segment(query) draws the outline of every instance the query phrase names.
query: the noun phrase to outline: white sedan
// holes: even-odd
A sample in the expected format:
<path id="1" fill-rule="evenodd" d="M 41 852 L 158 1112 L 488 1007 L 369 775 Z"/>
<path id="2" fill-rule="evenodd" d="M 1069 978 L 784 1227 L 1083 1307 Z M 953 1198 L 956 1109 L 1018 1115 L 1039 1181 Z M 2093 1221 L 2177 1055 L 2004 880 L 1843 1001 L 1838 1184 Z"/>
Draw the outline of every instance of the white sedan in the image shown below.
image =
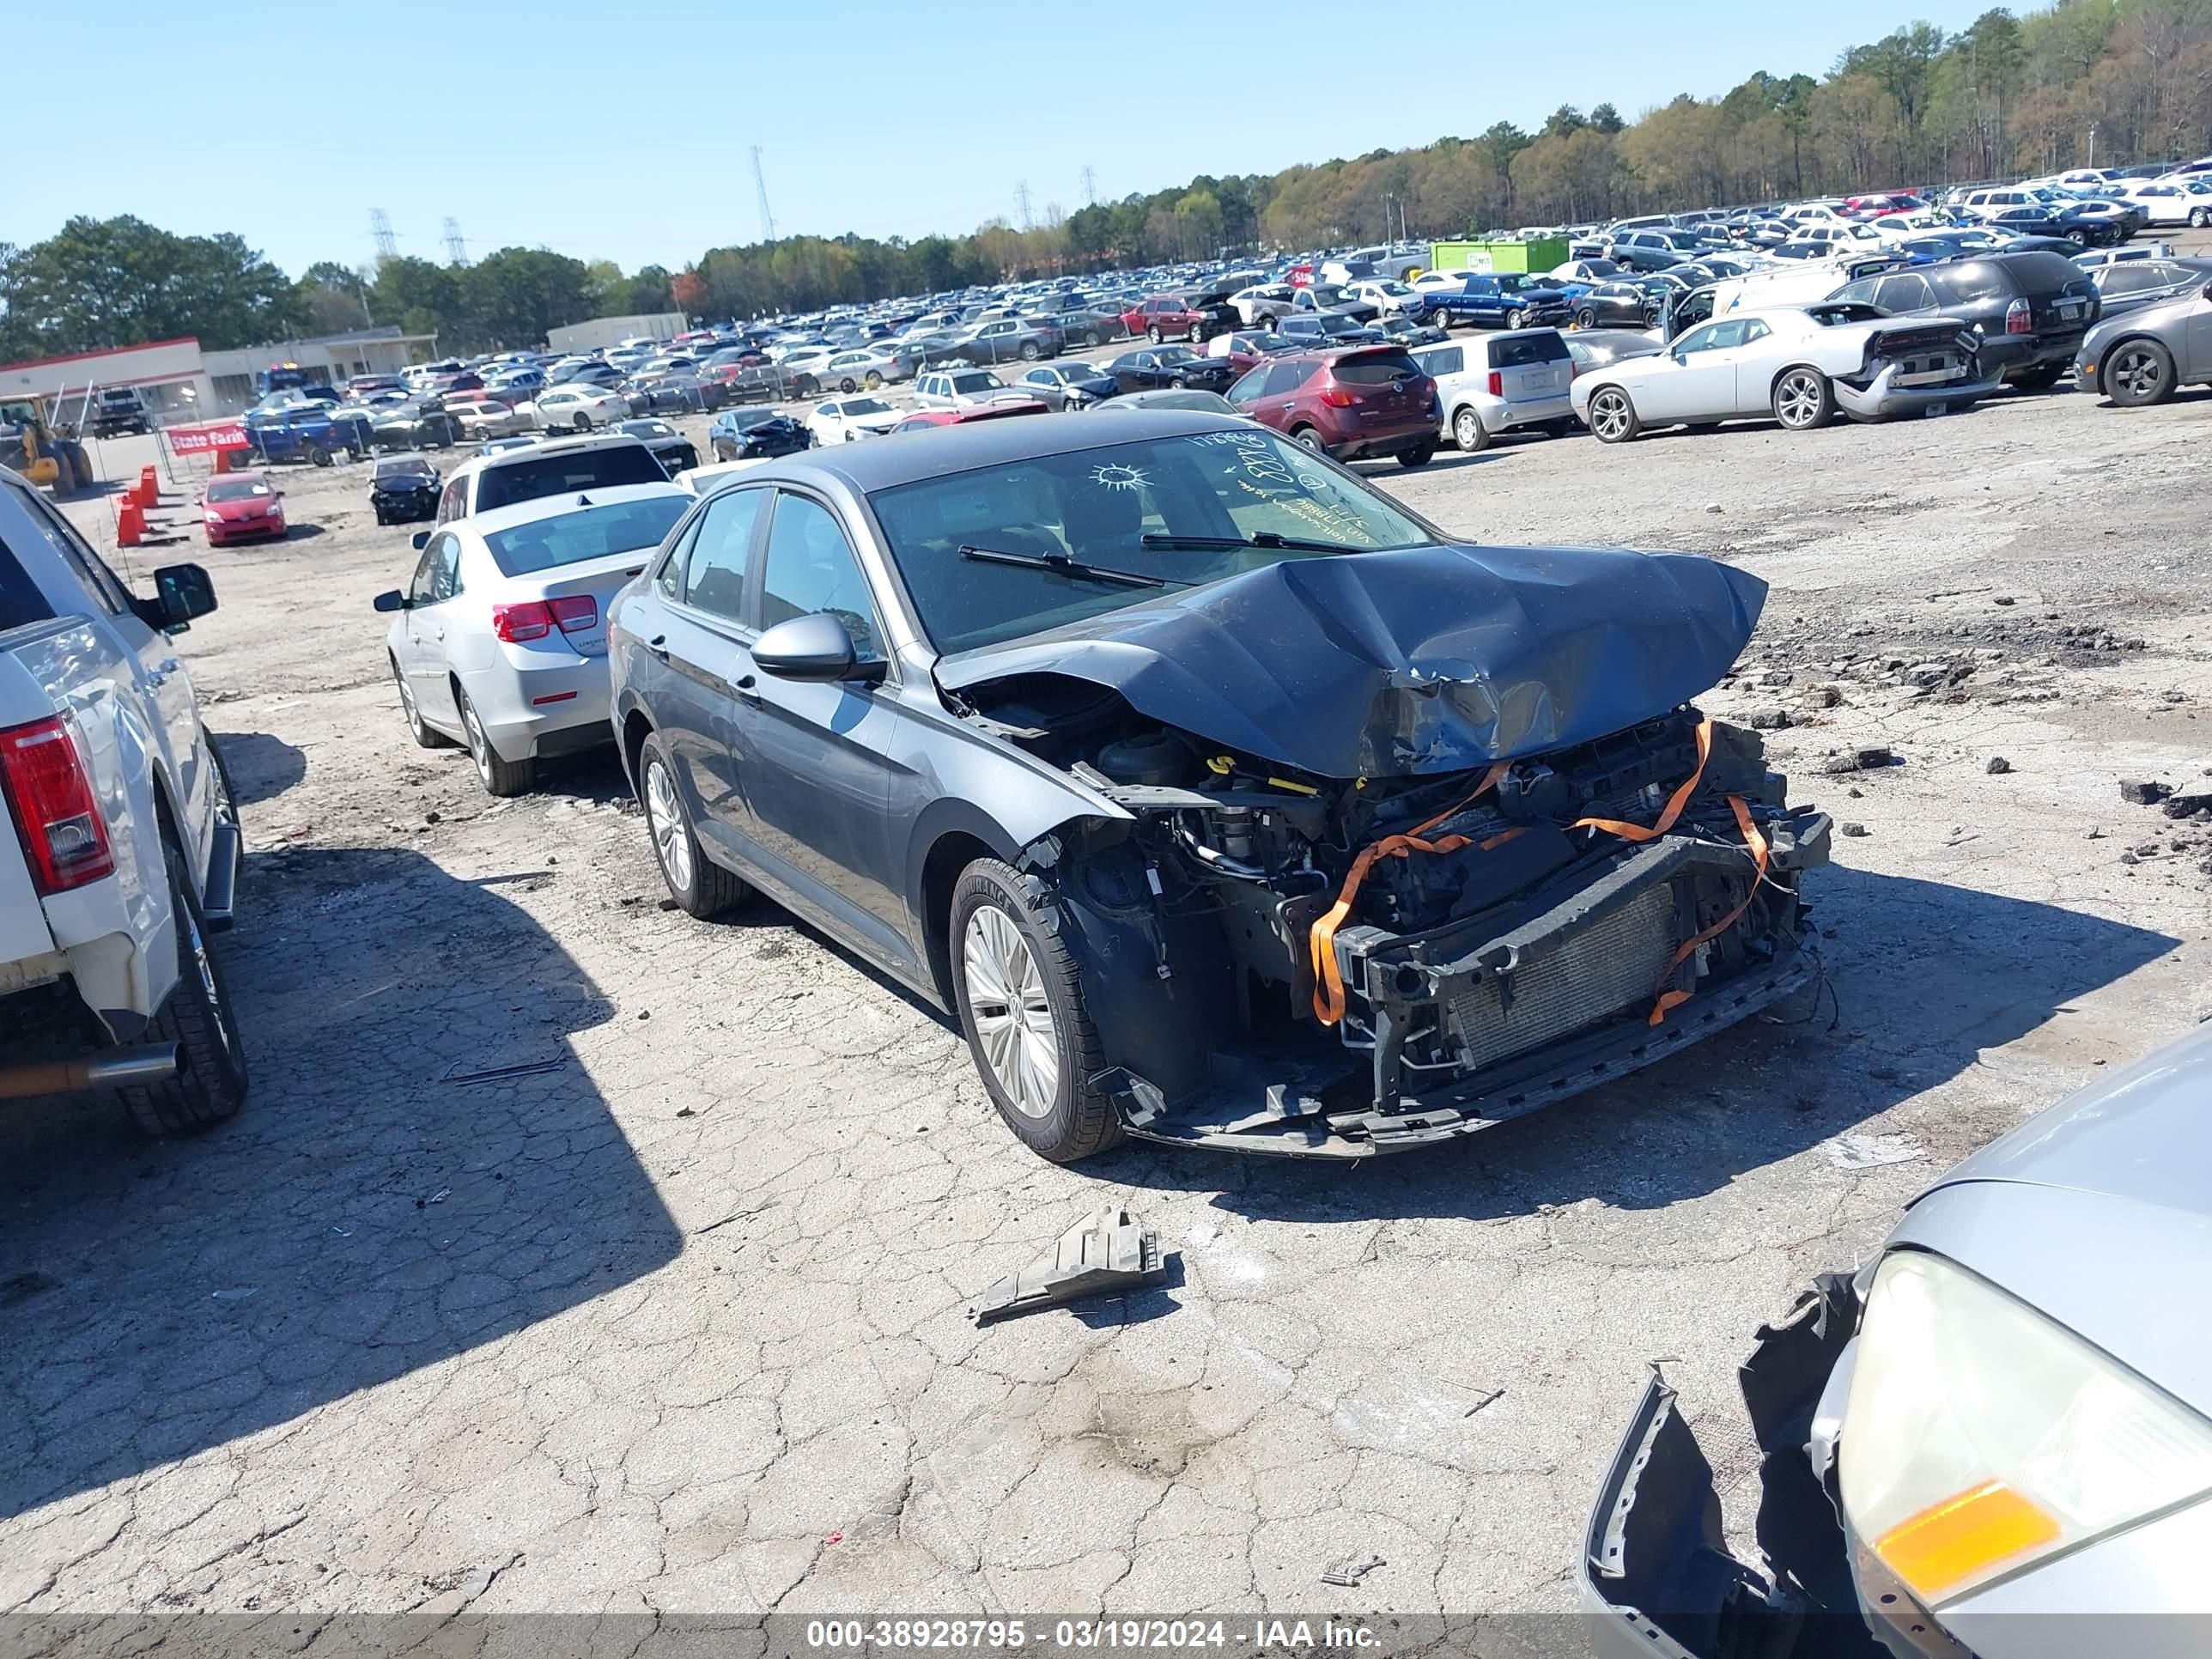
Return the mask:
<path id="1" fill-rule="evenodd" d="M 1267 327 L 1294 309 L 1294 289 L 1287 283 L 1255 284 L 1238 290 L 1230 296 L 1230 303 L 1236 309 L 1244 328 Z"/>
<path id="2" fill-rule="evenodd" d="M 1417 292 L 1407 284 L 1395 280 L 1371 280 L 1353 283 L 1346 289 L 1346 297 L 1374 307 L 1379 314 L 1406 313 L 1420 307 L 1429 296 Z"/>
<path id="3" fill-rule="evenodd" d="M 863 395 L 830 399 L 815 407 L 805 422 L 817 446 L 844 442 L 887 433 L 904 415 L 879 397 Z"/>
<path id="4" fill-rule="evenodd" d="M 1771 418 L 1792 431 L 1826 427 L 1839 411 L 1863 421 L 1964 409 L 1997 389 L 2002 377 L 1983 373 L 1969 324 L 1947 316 L 1885 319 L 1865 306 L 1825 303 L 1740 313 L 1693 327 L 1659 354 L 1620 360 L 1577 376 L 1569 392 L 1572 409 L 1602 443 L 1625 443 L 1648 429 L 1672 425 L 1716 426 L 1732 418 Z"/>
<path id="5" fill-rule="evenodd" d="M 586 383 L 558 386 L 541 393 L 532 404 L 521 405 L 538 427 L 550 430 L 572 428 L 580 432 L 629 417 L 633 411 L 628 399 L 617 392 Z"/>
<path id="6" fill-rule="evenodd" d="M 534 429 L 532 415 L 499 401 L 487 400 L 447 405 L 460 422 L 465 434 L 476 441 L 520 434 Z"/>
<path id="7" fill-rule="evenodd" d="M 420 556 L 408 587 L 377 595 L 374 610 L 393 615 L 386 642 L 403 713 L 416 744 L 434 749 L 458 740 L 468 749 L 485 789 L 499 797 L 528 793 L 538 757 L 585 749 L 611 739 L 605 611 L 615 593 L 635 575 L 696 497 L 670 483 L 659 482 L 592 489 L 588 507 L 567 493 L 471 515 L 414 537 Z"/>

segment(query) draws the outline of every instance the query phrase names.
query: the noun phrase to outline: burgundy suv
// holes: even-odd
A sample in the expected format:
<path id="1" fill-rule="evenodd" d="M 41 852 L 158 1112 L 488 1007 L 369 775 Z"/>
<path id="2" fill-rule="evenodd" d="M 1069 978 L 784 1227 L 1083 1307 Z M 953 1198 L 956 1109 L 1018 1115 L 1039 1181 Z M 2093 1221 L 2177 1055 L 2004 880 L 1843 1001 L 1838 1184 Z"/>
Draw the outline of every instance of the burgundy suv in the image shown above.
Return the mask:
<path id="1" fill-rule="evenodd" d="M 1122 324 L 1132 337 L 1141 334 L 1156 344 L 1170 339 L 1197 344 L 1216 334 L 1242 326 L 1242 318 L 1223 291 L 1158 295 L 1148 298 L 1122 313 Z"/>
<path id="2" fill-rule="evenodd" d="M 1438 445 L 1441 416 L 1436 384 L 1401 347 L 1365 347 L 1287 355 L 1260 364 L 1231 386 L 1226 395 L 1240 413 L 1341 461 L 1394 456 L 1405 466 L 1420 466 L 1431 459 Z"/>

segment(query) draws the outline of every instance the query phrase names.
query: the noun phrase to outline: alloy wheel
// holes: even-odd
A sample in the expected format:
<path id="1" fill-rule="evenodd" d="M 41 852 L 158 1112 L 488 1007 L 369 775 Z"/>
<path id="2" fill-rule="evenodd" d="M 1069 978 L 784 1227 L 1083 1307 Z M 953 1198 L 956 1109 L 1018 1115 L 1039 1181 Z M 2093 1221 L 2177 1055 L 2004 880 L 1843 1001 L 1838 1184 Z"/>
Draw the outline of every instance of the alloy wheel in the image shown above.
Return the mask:
<path id="1" fill-rule="evenodd" d="M 1804 429 L 1814 421 L 1823 403 L 1822 388 L 1815 376 L 1807 371 L 1797 371 L 1785 377 L 1777 392 L 1776 410 L 1779 422 L 1790 429 Z"/>
<path id="2" fill-rule="evenodd" d="M 693 876 L 690 843 L 672 779 L 665 767 L 656 761 L 649 762 L 646 771 L 646 805 L 648 825 L 657 854 L 672 886 L 689 890 Z"/>
<path id="3" fill-rule="evenodd" d="M 1589 422 L 1595 434 L 1606 442 L 1618 441 L 1627 434 L 1631 419 L 1631 408 L 1625 395 L 1615 389 L 1601 390 L 1589 404 Z"/>
<path id="4" fill-rule="evenodd" d="M 465 698 L 461 702 L 462 720 L 468 749 L 482 780 L 489 789 L 492 781 L 491 750 L 473 705 Z"/>
<path id="5" fill-rule="evenodd" d="M 1025 937 L 1010 915 L 994 904 L 984 903 L 970 915 L 963 941 L 963 961 L 969 1009 L 986 1061 L 1006 1097 L 1025 1116 L 1042 1120 L 1050 1115 L 1059 1088 L 1059 1044 L 1049 1000 Z"/>
<path id="6" fill-rule="evenodd" d="M 2166 369 L 2157 353 L 2141 344 L 2132 344 L 2116 354 L 2106 379 L 2112 389 L 2135 401 L 2148 401 L 2155 397 L 2162 386 Z"/>

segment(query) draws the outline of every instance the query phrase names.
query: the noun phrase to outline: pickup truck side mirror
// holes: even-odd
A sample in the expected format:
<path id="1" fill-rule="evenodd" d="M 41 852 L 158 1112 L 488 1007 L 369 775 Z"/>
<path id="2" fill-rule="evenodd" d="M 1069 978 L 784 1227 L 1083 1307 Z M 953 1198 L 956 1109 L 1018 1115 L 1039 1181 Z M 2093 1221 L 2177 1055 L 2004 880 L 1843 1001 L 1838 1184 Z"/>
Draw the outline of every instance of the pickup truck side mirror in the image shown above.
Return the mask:
<path id="1" fill-rule="evenodd" d="M 183 630 L 194 619 L 214 611 L 218 606 L 210 576 L 203 568 L 190 563 L 158 568 L 154 574 L 158 598 L 155 603 L 161 619 L 157 625 L 168 629 Z"/>
<path id="2" fill-rule="evenodd" d="M 399 590 L 389 590 L 375 596 L 373 601 L 373 608 L 376 612 L 384 613 L 402 611 L 409 608 L 409 603 L 405 596 Z"/>

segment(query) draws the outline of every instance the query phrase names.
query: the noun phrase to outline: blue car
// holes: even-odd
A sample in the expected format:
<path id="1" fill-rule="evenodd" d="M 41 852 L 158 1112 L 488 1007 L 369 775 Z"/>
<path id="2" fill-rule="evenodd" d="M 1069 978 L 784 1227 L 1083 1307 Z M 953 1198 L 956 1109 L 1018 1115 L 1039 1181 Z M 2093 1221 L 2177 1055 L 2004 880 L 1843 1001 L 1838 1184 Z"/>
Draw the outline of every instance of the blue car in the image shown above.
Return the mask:
<path id="1" fill-rule="evenodd" d="M 367 456 L 372 443 L 368 419 L 356 413 L 337 413 L 317 403 L 248 412 L 244 422 L 249 445 L 258 460 L 271 463 L 302 460 L 321 467 L 331 465 L 337 453 L 343 450 L 356 461 Z"/>
<path id="2" fill-rule="evenodd" d="M 1563 288 L 1522 273 L 1469 276 L 1460 290 L 1437 290 L 1428 295 L 1418 319 L 1447 327 L 1456 322 L 1516 329 L 1565 323 L 1572 315 L 1573 301 Z"/>

